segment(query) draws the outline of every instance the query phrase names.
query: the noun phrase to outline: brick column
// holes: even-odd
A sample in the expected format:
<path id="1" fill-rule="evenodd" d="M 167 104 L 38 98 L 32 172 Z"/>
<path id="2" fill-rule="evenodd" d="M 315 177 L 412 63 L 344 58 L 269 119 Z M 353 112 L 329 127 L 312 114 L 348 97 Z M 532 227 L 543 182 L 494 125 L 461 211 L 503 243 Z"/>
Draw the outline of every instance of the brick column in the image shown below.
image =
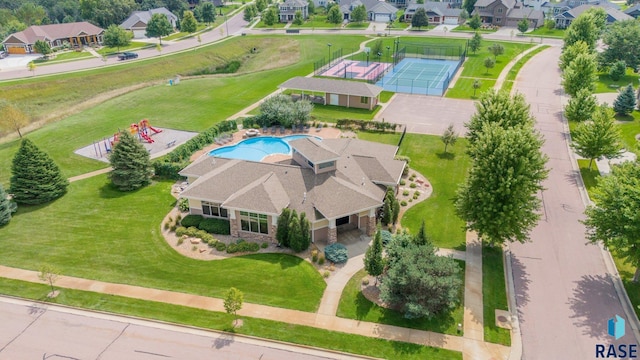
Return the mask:
<path id="1" fill-rule="evenodd" d="M 376 220 L 375 216 L 368 216 L 367 226 L 366 233 L 367 236 L 374 236 L 376 232 Z"/>
<path id="2" fill-rule="evenodd" d="M 328 231 L 328 244 L 332 244 L 337 242 L 337 228 L 335 227 L 333 228 L 329 228 Z"/>
<path id="3" fill-rule="evenodd" d="M 230 219 L 230 235 L 234 237 L 239 237 L 239 228 L 237 219 Z"/>

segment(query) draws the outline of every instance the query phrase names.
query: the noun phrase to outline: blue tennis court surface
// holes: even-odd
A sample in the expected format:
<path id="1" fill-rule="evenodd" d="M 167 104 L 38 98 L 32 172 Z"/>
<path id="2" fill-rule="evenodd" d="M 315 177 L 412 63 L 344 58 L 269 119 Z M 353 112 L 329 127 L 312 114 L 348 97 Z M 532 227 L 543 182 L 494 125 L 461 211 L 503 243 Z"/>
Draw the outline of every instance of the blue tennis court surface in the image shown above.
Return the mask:
<path id="1" fill-rule="evenodd" d="M 460 65 L 460 61 L 410 58 L 405 58 L 375 84 L 389 91 L 415 94 L 419 94 L 442 96 L 448 85 L 450 80 L 454 75 Z"/>

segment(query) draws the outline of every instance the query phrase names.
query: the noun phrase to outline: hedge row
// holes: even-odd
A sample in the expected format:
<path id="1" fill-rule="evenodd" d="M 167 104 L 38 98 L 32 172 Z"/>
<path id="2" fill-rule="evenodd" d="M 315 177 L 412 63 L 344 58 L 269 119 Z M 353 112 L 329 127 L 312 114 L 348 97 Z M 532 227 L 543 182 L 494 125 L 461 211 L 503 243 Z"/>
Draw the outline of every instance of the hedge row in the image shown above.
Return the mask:
<path id="1" fill-rule="evenodd" d="M 225 235 L 230 235 L 230 223 L 228 220 L 213 218 L 208 218 L 201 221 L 197 227 L 200 229 L 205 231 L 209 233 Z"/>
<path id="2" fill-rule="evenodd" d="M 367 130 L 372 131 L 383 131 L 390 130 L 394 133 L 398 125 L 398 124 L 380 121 L 365 120 L 345 119 L 339 119 L 336 123 L 336 128 L 344 128 L 365 131 Z"/>

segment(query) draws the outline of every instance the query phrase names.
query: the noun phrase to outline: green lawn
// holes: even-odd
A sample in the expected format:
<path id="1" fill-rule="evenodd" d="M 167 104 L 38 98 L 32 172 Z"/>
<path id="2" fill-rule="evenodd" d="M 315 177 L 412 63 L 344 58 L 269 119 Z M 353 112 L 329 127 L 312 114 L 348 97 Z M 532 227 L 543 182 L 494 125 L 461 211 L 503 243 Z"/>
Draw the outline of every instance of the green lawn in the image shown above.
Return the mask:
<path id="1" fill-rule="evenodd" d="M 629 121 L 619 124 L 621 131 L 623 142 L 626 149 L 635 153 L 640 156 L 640 142 L 636 138 L 637 135 L 640 134 L 640 120 L 636 118 L 634 121 Z M 634 117 L 640 115 L 640 112 L 634 110 Z"/>
<path id="2" fill-rule="evenodd" d="M 509 93 L 511 92 L 514 84 L 514 81 L 511 81 L 507 80 L 505 81 L 504 81 L 502 86 L 501 89 L 503 91 L 505 91 Z"/>
<path id="3" fill-rule="evenodd" d="M 368 22 L 357 23 L 353 22 L 352 23 L 348 23 L 346 26 L 346 28 L 351 29 L 364 29 L 368 28 L 369 24 Z"/>
<path id="4" fill-rule="evenodd" d="M 71 183 L 68 194 L 55 202 L 40 206 L 21 206 L 8 225 L 0 229 L 0 263 L 7 266 L 36 270 L 44 263 L 53 265 L 66 275 L 216 297 L 223 297 L 226 290 L 233 286 L 245 292 L 245 301 L 249 302 L 315 312 L 325 287 L 325 282 L 313 266 L 298 257 L 281 254 L 257 254 L 214 261 L 201 261 L 188 258 L 171 249 L 159 232 L 161 221 L 176 201 L 170 194 L 171 182 L 158 182 L 136 192 L 122 193 L 111 188 L 105 175 Z"/>
<path id="5" fill-rule="evenodd" d="M 483 247 L 482 253 L 483 289 L 483 307 L 484 329 L 484 341 L 510 346 L 510 331 L 496 326 L 495 319 L 495 309 L 508 310 L 508 305 L 504 272 L 504 268 L 503 253 L 501 247 Z"/>
<path id="6" fill-rule="evenodd" d="M 533 46 L 533 44 L 529 44 L 493 41 L 487 40 L 482 41 L 481 49 L 476 54 L 468 54 L 468 57 L 466 61 L 461 75 L 466 77 L 487 78 L 497 78 L 504 68 L 511 60 L 522 52 Z M 504 48 L 504 54 L 497 57 L 496 63 L 494 68 L 487 70 L 484 66 L 484 60 L 488 57 L 494 57 L 488 52 L 488 47 L 495 43 L 501 44 Z"/>
<path id="7" fill-rule="evenodd" d="M 327 15 L 315 15 L 308 19 L 302 25 L 298 25 L 292 24 L 290 28 L 334 28 L 338 29 L 342 26 L 339 24 L 334 24 L 327 22 Z"/>
<path id="8" fill-rule="evenodd" d="M 462 360 L 462 354 L 457 352 L 412 344 L 328 331 L 316 328 L 254 318 L 243 317 L 243 326 L 239 328 L 231 328 L 232 316 L 225 313 L 208 311 L 158 302 L 146 301 L 85 291 L 63 289 L 58 297 L 49 302 L 65 305 L 159 320 L 171 323 L 188 325 L 206 329 L 217 330 L 269 339 L 369 356 L 379 358 L 417 360 L 425 359 L 446 360 Z M 48 285 L 31 283 L 0 278 L 0 293 L 42 301 L 49 290 Z"/>
<path id="9" fill-rule="evenodd" d="M 382 91 L 379 98 L 381 103 L 387 103 L 395 93 L 390 91 Z"/>
<path id="10" fill-rule="evenodd" d="M 35 63 L 39 66 L 47 65 L 47 64 L 64 62 L 82 59 L 88 58 L 93 56 L 92 54 L 86 51 L 76 52 L 78 51 L 66 51 L 68 52 L 55 53 L 55 58 L 51 58 L 47 60 L 42 60 L 38 59 L 33 61 Z"/>
<path id="11" fill-rule="evenodd" d="M 557 38 L 563 38 L 564 36 L 565 30 L 563 29 L 559 29 L 555 28 L 550 30 L 543 26 L 524 34 L 524 36 L 536 37 Z"/>
<path id="12" fill-rule="evenodd" d="M 450 98 L 465 99 L 470 99 L 474 100 L 479 98 L 480 94 L 485 91 L 494 87 L 497 80 L 491 79 L 478 79 L 481 83 L 481 87 L 476 90 L 476 95 L 474 96 L 473 82 L 477 79 L 467 78 L 458 78 L 453 88 L 448 89 L 444 97 Z"/>
<path id="13" fill-rule="evenodd" d="M 317 121 L 330 122 L 334 123 L 339 119 L 343 119 L 372 120 L 376 113 L 380 110 L 380 106 L 376 106 L 372 111 L 366 109 L 354 108 L 348 108 L 339 106 L 314 104 L 314 107 L 311 116 L 312 120 Z"/>
<path id="14" fill-rule="evenodd" d="M 596 88 L 595 93 L 618 92 L 619 88 L 626 86 L 629 84 L 637 85 L 639 76 L 636 72 L 635 74 L 631 68 L 627 68 L 626 75 L 616 82 L 612 80 L 608 73 L 602 73 L 598 74 L 598 80 L 596 83 Z"/>
<path id="15" fill-rule="evenodd" d="M 337 316 L 362 321 L 373 322 L 422 330 L 431 331 L 452 335 L 463 335 L 457 331 L 457 323 L 463 323 L 464 286 L 461 289 L 459 296 L 459 304 L 455 309 L 448 313 L 444 313 L 431 319 L 424 318 L 416 319 L 406 319 L 400 312 L 381 307 L 367 299 L 360 290 L 362 278 L 366 275 L 366 271 L 362 270 L 353 276 L 343 290 L 338 309 Z M 460 276 L 464 285 L 464 261 L 456 261 L 461 269 Z"/>
<path id="16" fill-rule="evenodd" d="M 435 245 L 442 248 L 448 248 L 465 249 L 465 237 L 464 222 L 456 215 L 452 200 L 455 195 L 458 185 L 464 181 L 467 171 L 470 166 L 470 161 L 465 152 L 467 145 L 467 140 L 460 137 L 454 147 L 449 147 L 447 155 L 443 153 L 444 147 L 439 136 L 420 135 L 407 133 L 398 154 L 411 157 L 410 167 L 423 174 L 432 184 L 433 192 L 430 198 L 408 209 L 401 220 L 402 226 L 408 228 L 412 233 L 416 233 L 424 219 L 428 235 L 433 239 Z"/>
<path id="17" fill-rule="evenodd" d="M 358 138 L 363 140 L 377 142 L 397 146 L 398 143 L 402 134 L 401 132 L 387 132 L 383 133 L 379 132 L 359 131 L 357 134 Z"/>
<path id="18" fill-rule="evenodd" d="M 120 47 L 121 48 L 104 47 L 98 50 L 97 49 L 97 53 L 104 56 L 113 55 L 117 54 L 118 52 L 122 52 L 140 49 L 142 48 L 156 46 L 153 44 L 148 44 L 150 43 L 132 41 L 128 46 Z"/>
<path id="19" fill-rule="evenodd" d="M 589 160 L 585 159 L 578 159 L 577 162 L 579 167 L 583 182 L 587 191 L 591 198 L 592 192 L 597 184 L 597 179 L 600 175 L 597 165 L 594 160 L 591 166 L 591 169 L 589 169 Z"/>
<path id="20" fill-rule="evenodd" d="M 497 29 L 479 29 L 475 30 L 471 28 L 467 25 L 466 24 L 462 24 L 451 30 L 449 31 L 456 32 L 471 32 L 469 33 L 479 32 L 480 34 L 487 33 L 493 33 L 497 31 Z"/>
<path id="21" fill-rule="evenodd" d="M 284 28 L 287 24 L 288 23 L 283 23 L 277 22 L 271 25 L 269 25 L 265 24 L 262 20 L 253 28 L 275 29 L 280 29 Z"/>

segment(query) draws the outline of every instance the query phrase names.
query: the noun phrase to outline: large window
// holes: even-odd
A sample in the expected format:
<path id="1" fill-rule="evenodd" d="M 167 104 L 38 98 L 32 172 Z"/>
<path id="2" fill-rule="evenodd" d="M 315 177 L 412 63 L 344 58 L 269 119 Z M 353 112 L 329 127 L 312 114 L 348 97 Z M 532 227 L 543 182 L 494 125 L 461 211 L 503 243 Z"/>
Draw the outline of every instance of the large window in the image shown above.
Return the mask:
<path id="1" fill-rule="evenodd" d="M 268 234 L 268 228 L 267 215 L 240 211 L 241 230 L 246 231 L 257 233 Z"/>
<path id="2" fill-rule="evenodd" d="M 320 163 L 318 166 L 319 169 L 325 169 L 323 168 L 333 167 L 335 165 L 335 161 L 332 161 L 328 162 Z"/>
<path id="3" fill-rule="evenodd" d="M 213 216 L 227 218 L 228 216 L 227 209 L 220 207 L 220 204 L 212 203 L 203 201 L 202 204 L 202 208 L 203 214 L 209 216 Z"/>
<path id="4" fill-rule="evenodd" d="M 368 104 L 369 102 L 369 97 L 365 96 L 361 96 L 360 103 L 364 104 Z"/>

